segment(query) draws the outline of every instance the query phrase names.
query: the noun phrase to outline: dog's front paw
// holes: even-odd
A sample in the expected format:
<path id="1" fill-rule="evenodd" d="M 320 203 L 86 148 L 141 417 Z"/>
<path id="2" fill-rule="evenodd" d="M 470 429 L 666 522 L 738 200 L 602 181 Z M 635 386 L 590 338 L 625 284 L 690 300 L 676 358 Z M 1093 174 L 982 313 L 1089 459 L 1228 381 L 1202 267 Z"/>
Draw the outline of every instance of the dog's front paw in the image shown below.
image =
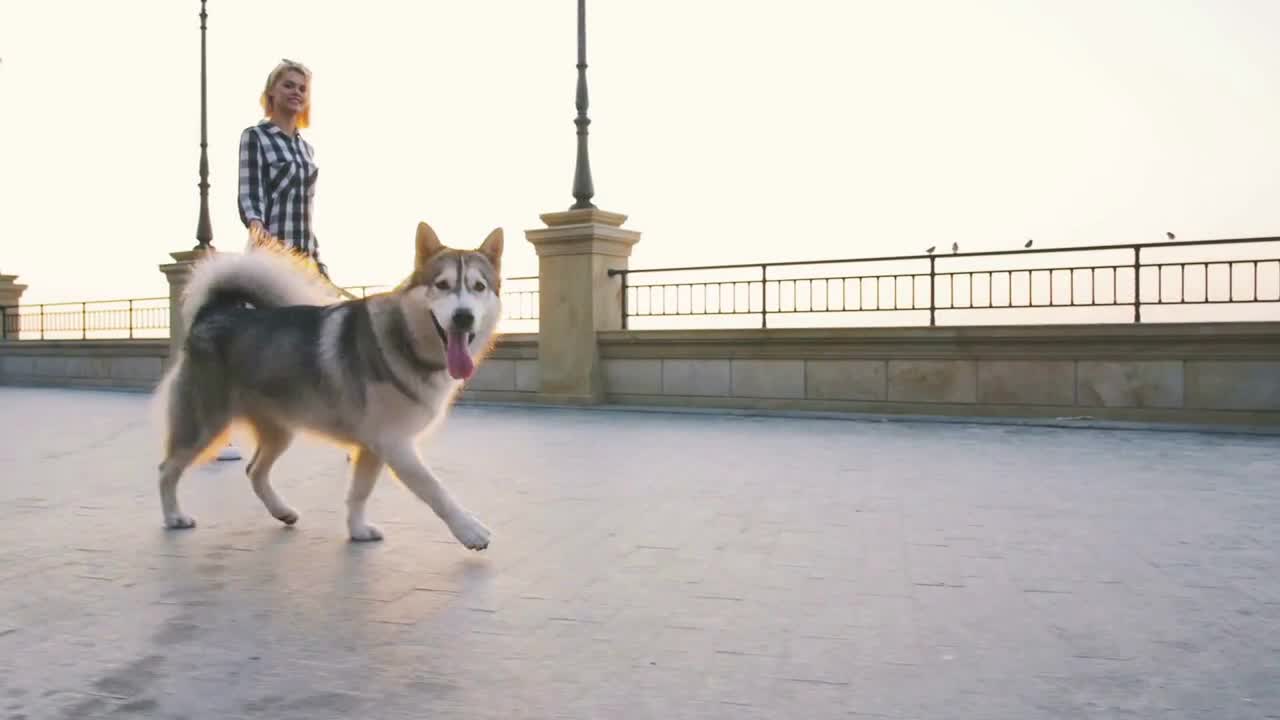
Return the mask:
<path id="1" fill-rule="evenodd" d="M 272 515 L 278 520 L 287 525 L 291 526 L 297 523 L 300 516 L 295 510 L 286 506 L 282 508 L 277 512 L 273 512 Z"/>
<path id="2" fill-rule="evenodd" d="M 190 529 L 195 527 L 196 523 L 195 519 L 188 515 L 181 513 L 172 513 L 165 516 L 165 526 L 170 529 Z"/>
<path id="3" fill-rule="evenodd" d="M 350 527 L 350 536 L 352 541 L 361 542 L 381 541 L 383 538 L 382 532 L 375 526 L 367 524 Z"/>
<path id="4" fill-rule="evenodd" d="M 463 515 L 461 519 L 451 524 L 450 529 L 461 544 L 470 549 L 479 551 L 487 548 L 490 541 L 490 530 L 473 516 Z"/>

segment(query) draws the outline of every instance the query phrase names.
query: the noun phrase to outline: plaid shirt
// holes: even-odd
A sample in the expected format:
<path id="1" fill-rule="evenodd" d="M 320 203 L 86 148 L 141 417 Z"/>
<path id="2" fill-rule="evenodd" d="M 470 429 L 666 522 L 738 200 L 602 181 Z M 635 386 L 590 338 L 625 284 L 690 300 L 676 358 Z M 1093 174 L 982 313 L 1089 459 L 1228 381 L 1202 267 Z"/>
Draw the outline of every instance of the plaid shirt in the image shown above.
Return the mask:
<path id="1" fill-rule="evenodd" d="M 318 172 L 312 146 L 297 133 L 291 138 L 284 131 L 266 120 L 242 131 L 239 148 L 239 179 L 238 202 L 240 218 L 246 227 L 255 219 L 262 222 L 266 231 L 294 249 L 306 253 L 319 263 L 317 242 L 312 227 L 313 200 Z"/>

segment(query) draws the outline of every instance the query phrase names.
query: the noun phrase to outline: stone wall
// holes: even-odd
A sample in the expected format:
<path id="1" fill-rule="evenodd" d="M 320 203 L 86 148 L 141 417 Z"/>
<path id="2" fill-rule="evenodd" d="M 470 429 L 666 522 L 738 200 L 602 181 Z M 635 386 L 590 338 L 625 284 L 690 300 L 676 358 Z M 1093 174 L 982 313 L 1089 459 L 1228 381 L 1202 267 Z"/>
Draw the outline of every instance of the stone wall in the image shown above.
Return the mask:
<path id="1" fill-rule="evenodd" d="M 89 340 L 0 342 L 0 385 L 103 388 L 149 391 L 159 382 L 168 358 L 169 339 L 141 340 Z M 529 334 L 510 334 L 505 336 L 469 383 L 468 389 L 503 393 L 506 399 L 518 399 L 538 391 L 537 336 Z"/>
<path id="2" fill-rule="evenodd" d="M 1038 418 L 1087 417 L 1103 420 L 1231 425 L 1280 425 L 1280 323 L 1234 324 L 767 330 L 613 331 L 599 334 L 607 403 L 626 405 L 824 411 L 863 413 Z M 0 343 L 0 384 L 150 389 L 159 378 L 168 354 L 166 340 L 30 341 Z M 563 397 L 540 395 L 537 334 L 505 334 L 463 393 L 462 401 L 563 402 Z"/>
<path id="3" fill-rule="evenodd" d="M 478 367 L 475 374 L 464 389 L 462 400 L 469 398 L 494 399 L 510 401 L 534 401 L 539 389 L 538 348 L 538 334 L 512 333 L 501 336 L 494 349 Z"/>
<path id="4" fill-rule="evenodd" d="M 13 341 L 0 343 L 0 384 L 36 386 L 102 388 L 145 391 L 154 387 L 161 377 L 168 355 L 168 339 L 137 339 L 133 340 L 99 340 Z"/>
<path id="5" fill-rule="evenodd" d="M 923 328 L 898 328 L 615 332 L 601 335 L 608 402 L 625 404 L 1006 417 L 1089 417 L 1104 420 L 1222 424 L 1280 424 L 1280 323 L 1234 324 Z"/>

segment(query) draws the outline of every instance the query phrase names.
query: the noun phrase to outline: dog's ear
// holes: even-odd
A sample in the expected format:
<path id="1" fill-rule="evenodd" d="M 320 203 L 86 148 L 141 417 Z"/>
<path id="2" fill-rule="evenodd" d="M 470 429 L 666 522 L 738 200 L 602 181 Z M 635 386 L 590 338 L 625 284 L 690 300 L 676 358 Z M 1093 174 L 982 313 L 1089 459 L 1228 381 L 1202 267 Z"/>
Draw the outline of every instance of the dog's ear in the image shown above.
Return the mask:
<path id="1" fill-rule="evenodd" d="M 500 261 L 504 245 L 504 237 L 502 228 L 494 228 L 478 249 L 479 252 L 487 257 L 496 269 L 500 267 Z"/>
<path id="2" fill-rule="evenodd" d="M 416 248 L 415 265 L 419 269 L 425 266 L 430 259 L 444 248 L 433 229 L 426 222 L 419 222 L 416 233 L 415 244 Z"/>

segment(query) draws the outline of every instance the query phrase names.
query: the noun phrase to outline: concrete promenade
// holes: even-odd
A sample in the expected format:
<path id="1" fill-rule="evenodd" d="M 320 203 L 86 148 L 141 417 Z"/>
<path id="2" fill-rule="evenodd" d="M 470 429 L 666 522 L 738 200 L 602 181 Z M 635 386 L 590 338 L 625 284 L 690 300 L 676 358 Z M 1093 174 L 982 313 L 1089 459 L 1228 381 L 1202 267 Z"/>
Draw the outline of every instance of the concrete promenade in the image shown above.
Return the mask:
<path id="1" fill-rule="evenodd" d="M 387 534 L 382 544 L 349 544 L 343 515 L 347 464 L 338 450 L 300 439 L 276 467 L 275 487 L 302 515 L 294 529 L 272 520 L 252 493 L 239 461 L 190 471 L 178 492 L 200 526 L 180 533 L 162 529 L 153 469 L 160 460 L 144 394 L 0 388 L 0 720 L 115 718 L 427 719 L 942 718 L 1030 720 L 1042 718 L 1280 718 L 1280 437 L 461 406 L 423 451 L 441 478 L 495 533 L 489 551 L 463 550 L 426 508 L 385 473 L 370 502 L 369 519 Z"/>

